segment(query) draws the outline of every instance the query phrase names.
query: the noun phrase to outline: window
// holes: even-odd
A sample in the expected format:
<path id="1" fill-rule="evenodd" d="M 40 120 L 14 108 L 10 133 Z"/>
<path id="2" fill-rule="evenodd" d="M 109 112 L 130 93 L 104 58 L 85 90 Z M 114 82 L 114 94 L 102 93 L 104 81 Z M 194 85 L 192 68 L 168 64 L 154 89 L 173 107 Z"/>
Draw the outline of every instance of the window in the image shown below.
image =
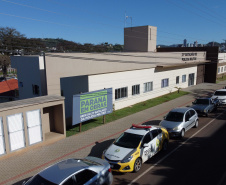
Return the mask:
<path id="1" fill-rule="evenodd" d="M 179 84 L 179 76 L 177 76 L 176 79 L 176 84 Z"/>
<path id="2" fill-rule="evenodd" d="M 23 82 L 19 82 L 19 87 L 23 87 Z"/>
<path id="3" fill-rule="evenodd" d="M 35 95 L 39 95 L 39 86 L 37 85 L 32 85 L 33 93 Z"/>
<path id="4" fill-rule="evenodd" d="M 220 67 L 218 67 L 218 73 L 220 73 Z"/>
<path id="5" fill-rule="evenodd" d="M 226 66 L 224 66 L 224 71 L 226 71 Z"/>
<path id="6" fill-rule="evenodd" d="M 147 133 L 144 138 L 142 143 L 145 144 L 143 143 L 148 143 L 152 140 L 151 139 L 150 133 Z"/>
<path id="7" fill-rule="evenodd" d="M 115 100 L 118 99 L 127 97 L 127 93 L 128 89 L 127 87 L 122 87 L 124 88 L 115 89 Z"/>
<path id="8" fill-rule="evenodd" d="M 147 92 L 154 90 L 153 89 L 153 82 L 146 82 L 148 83 L 144 83 L 144 93 Z"/>
<path id="9" fill-rule="evenodd" d="M 190 117 L 190 112 L 188 111 L 185 116 L 185 121 L 189 121 L 189 120 L 191 116 Z"/>
<path id="10" fill-rule="evenodd" d="M 169 86 L 169 78 L 165 78 L 167 79 L 162 79 L 161 87 L 163 88 Z"/>
<path id="11" fill-rule="evenodd" d="M 132 86 L 132 95 L 135 95 L 140 94 L 140 85 L 136 85 Z"/>
<path id="12" fill-rule="evenodd" d="M 75 177 L 77 183 L 75 184 L 78 185 L 82 185 L 89 181 L 91 179 L 95 176 L 97 175 L 97 173 L 93 171 L 86 169 L 80 172 L 75 175 L 76 179 Z"/>
<path id="13" fill-rule="evenodd" d="M 194 110 L 190 110 L 190 112 L 191 118 L 194 114 L 195 116 L 195 111 Z"/>
<path id="14" fill-rule="evenodd" d="M 159 133 L 157 129 L 151 131 L 153 138 L 157 137 Z"/>
<path id="15" fill-rule="evenodd" d="M 186 75 L 182 75 L 182 82 L 186 82 Z"/>
<path id="16" fill-rule="evenodd" d="M 223 67 L 221 67 L 221 72 L 223 72 Z"/>

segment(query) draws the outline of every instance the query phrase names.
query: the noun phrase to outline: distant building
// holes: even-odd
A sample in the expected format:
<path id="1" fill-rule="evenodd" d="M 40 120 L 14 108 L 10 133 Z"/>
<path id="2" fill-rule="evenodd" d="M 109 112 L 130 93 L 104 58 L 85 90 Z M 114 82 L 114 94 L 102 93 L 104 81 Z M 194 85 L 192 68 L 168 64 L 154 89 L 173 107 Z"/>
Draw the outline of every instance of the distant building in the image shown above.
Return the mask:
<path id="1" fill-rule="evenodd" d="M 188 40 L 184 39 L 184 43 L 183 46 L 186 47 L 187 47 L 187 41 Z"/>
<path id="2" fill-rule="evenodd" d="M 196 40 L 194 43 L 194 47 L 198 47 L 198 42 Z"/>
<path id="3" fill-rule="evenodd" d="M 0 103 L 10 101 L 15 100 L 15 99 L 18 95 L 18 80 L 14 79 L 9 79 L 11 80 L 7 80 L 0 82 Z"/>

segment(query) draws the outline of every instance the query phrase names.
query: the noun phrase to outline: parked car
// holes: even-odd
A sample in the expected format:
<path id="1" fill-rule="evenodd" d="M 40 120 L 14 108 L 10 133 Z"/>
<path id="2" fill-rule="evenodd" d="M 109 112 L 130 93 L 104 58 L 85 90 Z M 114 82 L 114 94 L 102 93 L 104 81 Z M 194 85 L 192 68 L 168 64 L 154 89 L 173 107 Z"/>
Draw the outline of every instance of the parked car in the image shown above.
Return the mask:
<path id="1" fill-rule="evenodd" d="M 216 91 L 215 91 L 214 95 L 213 93 L 212 99 L 218 98 L 220 104 L 226 104 L 226 89 L 220 89 Z"/>
<path id="2" fill-rule="evenodd" d="M 192 104 L 191 108 L 195 109 L 199 116 L 200 115 L 204 115 L 208 117 L 208 115 L 209 113 L 214 111 L 218 109 L 217 108 L 219 100 L 216 97 L 215 99 L 209 98 L 197 98 L 193 103 L 192 101 L 193 106 Z"/>
<path id="3" fill-rule="evenodd" d="M 55 164 L 45 169 L 22 184 L 29 185 L 42 185 L 40 184 L 50 185 L 97 185 L 95 184 L 102 185 L 108 185 L 112 184 L 113 180 L 113 178 L 110 167 L 110 164 L 108 163 L 104 160 L 94 157 L 89 157 L 89 156 L 83 159 L 68 159 Z"/>
<path id="4" fill-rule="evenodd" d="M 198 115 L 196 111 L 192 108 L 188 107 L 181 107 L 179 108 L 175 108 L 170 111 L 164 118 L 165 119 L 160 122 L 160 126 L 164 127 L 166 128 L 168 132 L 170 137 L 179 137 L 183 138 L 186 131 L 193 127 L 198 127 Z"/>
<path id="5" fill-rule="evenodd" d="M 131 128 L 126 130 L 123 134 L 118 137 L 113 144 L 111 144 L 109 148 L 103 152 L 103 158 L 109 162 L 113 171 L 122 172 L 133 172 L 131 171 L 138 172 L 141 168 L 142 164 L 153 156 L 157 153 L 162 150 L 167 150 L 169 137 L 168 133 L 166 129 L 162 127 L 156 126 L 141 125 L 141 126 L 133 124 Z"/>

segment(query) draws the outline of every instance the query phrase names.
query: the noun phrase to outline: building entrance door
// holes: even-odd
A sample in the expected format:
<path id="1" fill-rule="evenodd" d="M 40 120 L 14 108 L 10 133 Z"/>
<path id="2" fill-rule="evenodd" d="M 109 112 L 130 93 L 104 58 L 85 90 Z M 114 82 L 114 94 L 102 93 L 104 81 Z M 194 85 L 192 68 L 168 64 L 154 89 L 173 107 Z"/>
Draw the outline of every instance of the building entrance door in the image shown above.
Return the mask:
<path id="1" fill-rule="evenodd" d="M 195 74 L 194 73 L 190 73 L 192 74 L 189 74 L 188 82 L 188 86 L 190 86 L 194 85 L 194 78 Z"/>

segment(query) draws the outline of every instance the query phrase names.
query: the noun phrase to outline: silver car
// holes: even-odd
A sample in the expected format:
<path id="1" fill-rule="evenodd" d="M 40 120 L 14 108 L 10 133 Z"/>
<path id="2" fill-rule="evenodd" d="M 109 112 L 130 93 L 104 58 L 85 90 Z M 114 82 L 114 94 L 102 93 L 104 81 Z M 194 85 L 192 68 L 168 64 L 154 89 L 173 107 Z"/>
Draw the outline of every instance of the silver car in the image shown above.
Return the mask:
<path id="1" fill-rule="evenodd" d="M 212 97 L 212 99 L 218 98 L 218 99 L 220 103 L 221 104 L 225 105 L 226 103 L 226 89 L 220 89 L 216 91 L 215 92 Z"/>
<path id="2" fill-rule="evenodd" d="M 42 185 L 40 184 L 47 185 L 91 185 L 108 185 L 112 184 L 113 180 L 113 178 L 110 167 L 110 164 L 108 163 L 104 160 L 94 157 L 89 157 L 89 156 L 83 159 L 68 159 L 55 164 L 45 169 L 36 175 L 34 176 L 26 182 L 22 184 L 29 185 Z"/>
<path id="3" fill-rule="evenodd" d="M 185 132 L 189 130 L 190 128 L 195 127 L 197 128 L 198 126 L 198 115 L 196 111 L 192 108 L 186 107 L 179 107 L 181 108 L 176 108 L 171 110 L 164 118 L 165 119 L 160 122 L 160 126 L 162 126 L 166 128 L 168 132 L 170 137 L 184 137 Z"/>

